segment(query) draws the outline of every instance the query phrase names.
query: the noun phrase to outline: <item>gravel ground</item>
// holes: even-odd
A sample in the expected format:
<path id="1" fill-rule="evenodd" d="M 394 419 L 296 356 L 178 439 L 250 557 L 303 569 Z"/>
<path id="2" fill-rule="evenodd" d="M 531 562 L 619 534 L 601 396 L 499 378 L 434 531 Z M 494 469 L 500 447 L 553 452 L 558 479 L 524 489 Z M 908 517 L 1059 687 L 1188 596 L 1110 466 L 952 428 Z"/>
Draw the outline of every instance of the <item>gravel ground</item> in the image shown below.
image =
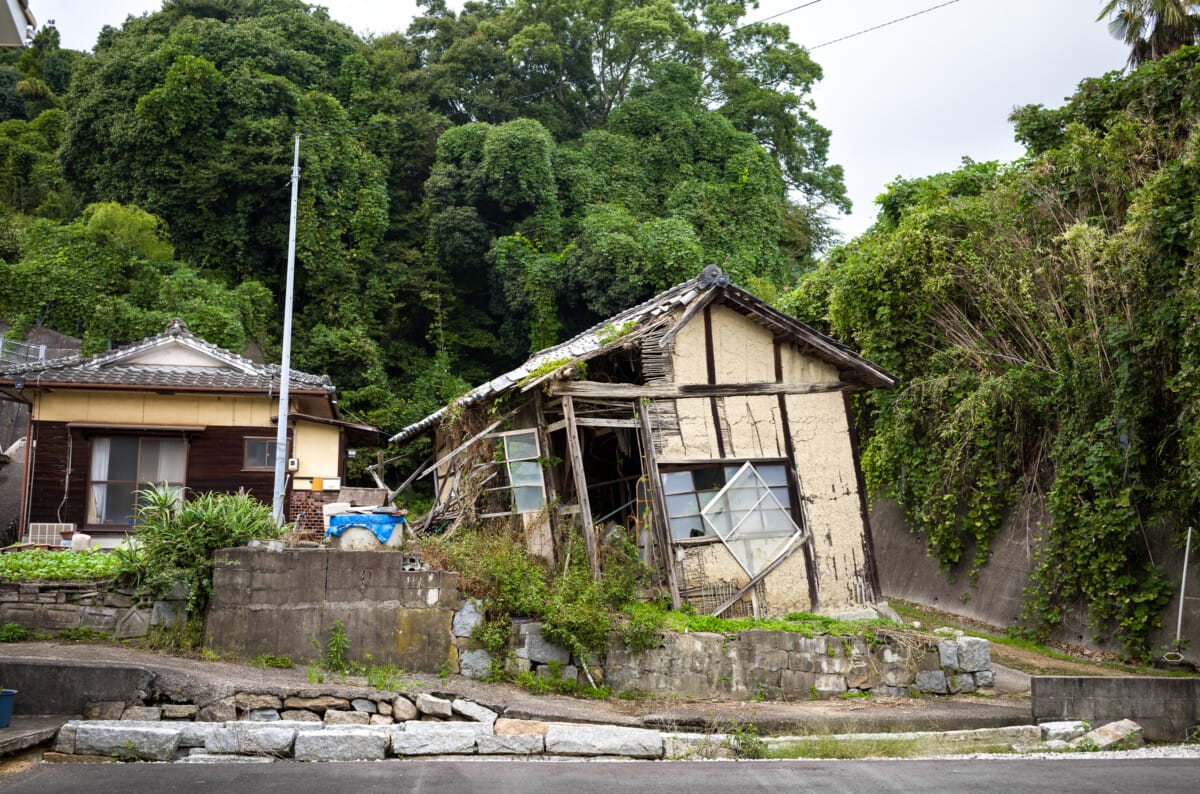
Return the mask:
<path id="1" fill-rule="evenodd" d="M 1163 758 L 1200 758 L 1200 745 L 1193 744 L 1165 745 L 1149 745 L 1140 749 L 1122 751 L 1013 753 L 1003 754 L 981 753 L 957 755 L 935 755 L 905 760 L 1047 760 L 1076 761 Z"/>

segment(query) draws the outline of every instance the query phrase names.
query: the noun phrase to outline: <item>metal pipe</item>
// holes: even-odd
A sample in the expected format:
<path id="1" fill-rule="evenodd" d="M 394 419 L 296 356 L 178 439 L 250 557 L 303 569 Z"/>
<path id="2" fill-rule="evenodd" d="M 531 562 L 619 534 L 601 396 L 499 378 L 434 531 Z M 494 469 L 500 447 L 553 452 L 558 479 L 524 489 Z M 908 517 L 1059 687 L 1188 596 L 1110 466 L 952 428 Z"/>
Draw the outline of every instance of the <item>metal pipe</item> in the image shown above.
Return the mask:
<path id="1" fill-rule="evenodd" d="M 277 426 L 273 496 L 273 516 L 276 524 L 282 526 L 285 521 L 284 501 L 286 488 L 285 480 L 287 461 L 287 434 L 289 407 L 289 398 L 293 293 L 297 223 L 298 192 L 300 176 L 299 158 L 301 137 L 299 133 L 295 137 L 291 189 L 291 203 L 286 278 L 278 420 Z"/>
<path id="2" fill-rule="evenodd" d="M 1183 618 L 1190 550 L 1193 528 L 1189 526 L 1185 547 L 1185 555 L 1183 565 L 1180 596 L 1180 602 L 1178 614 L 1176 640 L 1175 644 L 1177 651 L 1180 645 L 1182 624 Z"/>

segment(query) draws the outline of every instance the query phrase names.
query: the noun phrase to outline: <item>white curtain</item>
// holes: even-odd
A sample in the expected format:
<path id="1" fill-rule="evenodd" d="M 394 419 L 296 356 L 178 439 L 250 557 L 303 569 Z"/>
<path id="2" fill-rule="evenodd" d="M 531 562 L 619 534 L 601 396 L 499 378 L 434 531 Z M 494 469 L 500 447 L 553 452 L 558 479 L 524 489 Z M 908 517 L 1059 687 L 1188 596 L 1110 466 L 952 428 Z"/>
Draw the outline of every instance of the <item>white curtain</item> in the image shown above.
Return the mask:
<path id="1" fill-rule="evenodd" d="M 104 520 L 107 498 L 107 485 L 102 482 L 107 480 L 110 460 L 111 440 L 107 438 L 97 438 L 92 441 L 91 450 L 91 467 L 90 471 L 92 502 L 88 523 L 100 523 Z"/>

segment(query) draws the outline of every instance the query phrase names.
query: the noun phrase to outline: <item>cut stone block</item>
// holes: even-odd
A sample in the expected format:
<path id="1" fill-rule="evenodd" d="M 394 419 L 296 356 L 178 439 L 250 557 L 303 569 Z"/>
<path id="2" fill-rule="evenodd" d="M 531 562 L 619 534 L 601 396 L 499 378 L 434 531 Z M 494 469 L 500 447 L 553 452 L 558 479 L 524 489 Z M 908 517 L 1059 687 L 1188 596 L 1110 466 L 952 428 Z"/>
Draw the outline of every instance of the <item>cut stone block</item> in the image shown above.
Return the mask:
<path id="1" fill-rule="evenodd" d="M 310 711 L 298 709 L 284 710 L 280 715 L 282 720 L 287 721 L 298 721 L 320 723 L 322 722 L 322 718 L 316 714 Z"/>
<path id="2" fill-rule="evenodd" d="M 502 735 L 545 735 L 550 723 L 540 721 L 512 719 L 506 718 L 498 718 L 494 724 L 493 729 L 494 733 Z"/>
<path id="3" fill-rule="evenodd" d="M 531 662 L 544 664 L 552 662 L 557 662 L 565 665 L 570 662 L 570 654 L 565 648 L 546 639 L 542 636 L 540 623 L 525 623 L 520 628 L 521 642 L 515 652 L 517 657 L 530 660 Z"/>
<path id="4" fill-rule="evenodd" d="M 921 671 L 917 673 L 915 684 L 918 691 L 924 693 L 944 694 L 948 692 L 948 683 L 946 675 L 941 669 L 934 671 Z"/>
<path id="5" fill-rule="evenodd" d="M 349 700 L 330 696 L 321 696 L 312 698 L 296 697 L 287 697 L 282 705 L 288 709 L 304 709 L 316 712 L 321 714 L 328 709 L 341 710 L 346 710 L 350 708 Z"/>
<path id="6" fill-rule="evenodd" d="M 974 676 L 969 673 L 963 673 L 948 676 L 948 687 L 951 694 L 969 693 L 975 691 L 976 687 Z"/>
<path id="7" fill-rule="evenodd" d="M 196 716 L 199 710 L 197 706 L 189 704 L 164 704 L 161 706 L 162 718 L 166 720 L 191 720 Z"/>
<path id="8" fill-rule="evenodd" d="M 99 702 L 92 702 L 85 705 L 82 716 L 86 720 L 119 720 L 125 709 L 126 704 L 122 701 L 101 701 Z"/>
<path id="9" fill-rule="evenodd" d="M 180 732 L 179 747 L 188 748 L 205 747 L 208 734 L 212 731 L 222 727 L 223 723 L 199 722 L 184 722 L 177 723 Z"/>
<path id="10" fill-rule="evenodd" d="M 500 754 L 509 755 L 531 755 L 543 753 L 545 748 L 544 737 L 540 734 L 511 734 L 507 735 L 481 734 L 476 739 L 478 753 L 484 755 Z"/>
<path id="11" fill-rule="evenodd" d="M 815 684 L 817 692 L 825 694 L 832 693 L 837 694 L 845 692 L 848 690 L 847 684 L 844 676 L 835 674 L 817 674 Z"/>
<path id="12" fill-rule="evenodd" d="M 235 695 L 235 704 L 239 710 L 248 712 L 256 710 L 269 709 L 277 710 L 281 708 L 282 702 L 279 696 L 240 692 Z"/>
<path id="13" fill-rule="evenodd" d="M 373 726 L 378 725 L 393 725 L 393 720 L 390 715 L 375 714 L 371 714 L 369 718 L 369 724 Z"/>
<path id="14" fill-rule="evenodd" d="M 298 732 L 294 744 L 294 758 L 300 761 L 346 761 L 379 760 L 385 757 L 389 741 L 389 734 L 383 729 L 377 729 L 346 727 L 339 727 L 318 731 Z"/>
<path id="15" fill-rule="evenodd" d="M 128 639 L 146 636 L 149 630 L 150 622 L 150 610 L 131 607 L 118 618 L 114 634 L 115 639 Z"/>
<path id="16" fill-rule="evenodd" d="M 1099 750 L 1114 749 L 1130 749 L 1142 746 L 1144 742 L 1142 728 L 1139 724 L 1131 720 L 1125 719 L 1101 726 L 1070 742 L 1073 747 Z"/>
<path id="17" fill-rule="evenodd" d="M 453 712 L 461 715 L 473 721 L 486 724 L 492 726 L 498 718 L 498 714 L 494 711 L 472 701 L 461 699 L 455 699 L 452 703 L 452 708 Z"/>
<path id="18" fill-rule="evenodd" d="M 401 756 L 457 754 L 471 754 L 475 753 L 478 732 L 475 726 L 462 724 L 446 724 L 445 729 L 435 730 L 420 730 L 394 729 L 391 735 L 391 746 L 393 754 Z"/>
<path id="19" fill-rule="evenodd" d="M 161 720 L 161 711 L 158 707 L 138 706 L 129 706 L 124 709 L 120 718 L 123 721 L 157 721 Z"/>
<path id="20" fill-rule="evenodd" d="M 82 722 L 77 725 L 75 735 L 75 752 L 79 753 L 131 758 L 146 761 L 168 761 L 174 759 L 179 744 L 180 730 L 170 725 L 141 723 Z"/>
<path id="21" fill-rule="evenodd" d="M 938 642 L 939 663 L 941 668 L 946 671 L 954 671 L 959 669 L 958 649 L 959 647 L 957 641 L 953 639 L 945 639 Z"/>
<path id="22" fill-rule="evenodd" d="M 297 732 L 294 728 L 244 722 L 232 722 L 211 730 L 206 738 L 204 746 L 207 753 L 222 753 L 246 755 L 265 755 L 282 757 L 290 755 Z"/>
<path id="23" fill-rule="evenodd" d="M 212 754 L 204 752 L 189 755 L 176 761 L 176 763 L 195 764 L 222 764 L 237 763 L 241 764 L 252 763 L 272 763 L 275 759 L 269 756 L 232 755 L 228 754 Z"/>
<path id="24" fill-rule="evenodd" d="M 663 751 L 663 739 L 658 731 L 636 728 L 609 726 L 564 725 L 552 724 L 548 727 L 545 739 L 545 751 L 550 754 L 592 756 L 600 755 L 652 759 L 661 758 Z"/>
<path id="25" fill-rule="evenodd" d="M 479 649 L 460 652 L 459 659 L 460 674 L 466 677 L 477 679 L 483 678 L 490 674 L 492 666 L 492 657 L 487 651 Z"/>
<path id="26" fill-rule="evenodd" d="M 991 687 L 995 685 L 995 673 L 990 670 L 984 670 L 973 673 L 976 686 L 981 688 L 986 687 Z"/>
<path id="27" fill-rule="evenodd" d="M 454 636 L 465 638 L 470 637 L 476 627 L 482 624 L 484 618 L 480 603 L 473 598 L 465 602 L 462 607 L 454 614 L 452 629 Z"/>
<path id="28" fill-rule="evenodd" d="M 367 712 L 353 711 L 340 711 L 330 710 L 325 712 L 324 721 L 327 726 L 342 725 L 369 725 L 370 721 L 370 716 Z"/>
<path id="29" fill-rule="evenodd" d="M 1056 740 L 1069 741 L 1083 735 L 1086 731 L 1085 724 L 1080 721 L 1071 721 L 1052 721 L 1039 724 L 1043 740 L 1047 741 Z"/>
<path id="30" fill-rule="evenodd" d="M 55 752 L 66 754 L 74 754 L 75 750 L 76 728 L 80 721 L 70 721 L 61 726 L 56 737 Z"/>
<path id="31" fill-rule="evenodd" d="M 420 713 L 434 716 L 448 718 L 452 716 L 453 712 L 451 701 L 424 693 L 419 693 L 416 699 L 416 708 Z"/>
<path id="32" fill-rule="evenodd" d="M 254 722 L 272 722 L 281 720 L 280 713 L 274 709 L 256 709 L 249 712 L 247 719 Z"/>
<path id="33" fill-rule="evenodd" d="M 968 672 L 976 672 L 988 670 L 990 666 L 990 644 L 988 640 L 982 638 L 963 636 L 956 639 L 958 647 L 957 652 L 959 669 Z"/>
<path id="34" fill-rule="evenodd" d="M 237 714 L 234 698 L 231 696 L 211 703 L 201 708 L 196 717 L 197 721 L 214 722 L 224 722 L 236 720 Z"/>

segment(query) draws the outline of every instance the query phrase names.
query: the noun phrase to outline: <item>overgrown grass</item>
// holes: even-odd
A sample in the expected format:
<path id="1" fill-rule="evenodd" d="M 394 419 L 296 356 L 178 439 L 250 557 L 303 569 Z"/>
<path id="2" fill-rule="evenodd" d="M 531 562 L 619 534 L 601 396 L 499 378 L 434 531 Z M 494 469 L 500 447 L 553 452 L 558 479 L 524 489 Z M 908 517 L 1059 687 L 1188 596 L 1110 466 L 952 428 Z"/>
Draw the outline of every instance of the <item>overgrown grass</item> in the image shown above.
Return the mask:
<path id="1" fill-rule="evenodd" d="M 112 554 L 98 549 L 84 552 L 33 549 L 0 555 L 0 581 L 56 581 L 79 580 L 85 581 L 111 579 L 120 572 L 120 559 Z"/>

